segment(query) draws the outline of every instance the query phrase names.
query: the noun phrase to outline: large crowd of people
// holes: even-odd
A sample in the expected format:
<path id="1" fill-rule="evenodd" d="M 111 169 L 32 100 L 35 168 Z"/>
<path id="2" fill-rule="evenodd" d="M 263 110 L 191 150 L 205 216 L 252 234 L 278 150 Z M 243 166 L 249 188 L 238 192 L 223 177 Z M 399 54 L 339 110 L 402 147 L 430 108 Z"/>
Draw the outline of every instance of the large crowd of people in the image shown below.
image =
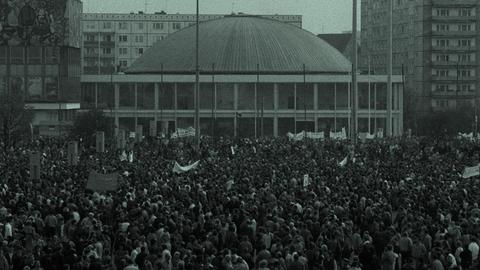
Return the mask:
<path id="1" fill-rule="evenodd" d="M 306 140 L 292 143 L 285 138 L 251 139 L 203 140 L 199 149 L 189 141 L 147 140 L 130 146 L 134 160 L 119 160 L 123 150 L 108 150 L 104 153 L 96 153 L 95 148 L 79 144 L 79 163 L 75 167 L 68 164 L 66 139 L 41 139 L 0 150 L 0 270 L 49 269 L 108 269 L 143 270 L 218 269 L 233 270 L 256 269 L 264 270 L 403 269 L 479 269 L 480 213 L 478 202 L 480 196 L 479 177 L 462 178 L 463 167 L 479 164 L 480 145 L 466 140 L 438 140 L 418 138 L 377 140 L 357 145 L 354 151 L 347 142 Z M 85 188 L 91 169 L 104 174 L 116 172 L 120 175 L 118 189 L 113 192 L 95 192 Z M 32 150 L 42 152 L 40 181 L 29 178 L 29 154 Z M 182 166 L 198 161 L 198 167 L 181 174 L 172 171 L 175 160 Z"/>

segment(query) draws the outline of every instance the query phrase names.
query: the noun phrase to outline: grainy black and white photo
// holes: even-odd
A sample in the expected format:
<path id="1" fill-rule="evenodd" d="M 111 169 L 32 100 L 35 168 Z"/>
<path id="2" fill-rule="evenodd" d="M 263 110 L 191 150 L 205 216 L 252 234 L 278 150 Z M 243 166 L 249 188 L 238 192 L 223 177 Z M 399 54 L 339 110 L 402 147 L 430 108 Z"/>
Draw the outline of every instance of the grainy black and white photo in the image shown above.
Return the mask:
<path id="1" fill-rule="evenodd" d="M 0 0 L 0 270 L 469 270 L 480 269 L 480 134 L 478 129 L 480 76 L 480 0 Z"/>

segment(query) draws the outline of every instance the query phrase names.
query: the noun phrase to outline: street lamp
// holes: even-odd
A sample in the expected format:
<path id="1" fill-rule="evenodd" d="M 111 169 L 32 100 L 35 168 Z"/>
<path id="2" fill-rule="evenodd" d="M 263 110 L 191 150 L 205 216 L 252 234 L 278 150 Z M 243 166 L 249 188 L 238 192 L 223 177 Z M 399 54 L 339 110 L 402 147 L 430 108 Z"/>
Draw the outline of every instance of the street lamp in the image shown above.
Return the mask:
<path id="1" fill-rule="evenodd" d="M 200 105 L 199 98 L 199 0 L 196 0 L 196 38 L 195 59 L 195 74 L 196 78 L 195 91 L 195 102 L 196 100 L 195 109 L 195 136 L 197 147 L 201 146 L 200 145 L 200 136 L 199 119 L 200 121 L 199 114 L 199 103 Z"/>

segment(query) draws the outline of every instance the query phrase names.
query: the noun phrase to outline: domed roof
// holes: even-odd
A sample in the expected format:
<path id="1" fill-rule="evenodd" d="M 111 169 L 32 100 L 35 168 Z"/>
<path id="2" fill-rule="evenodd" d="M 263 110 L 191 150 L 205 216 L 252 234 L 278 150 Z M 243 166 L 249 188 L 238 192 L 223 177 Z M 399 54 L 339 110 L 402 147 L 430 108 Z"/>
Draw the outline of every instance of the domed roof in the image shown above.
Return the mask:
<path id="1" fill-rule="evenodd" d="M 296 74 L 303 73 L 303 64 L 307 74 L 321 73 L 348 73 L 351 69 L 351 63 L 337 50 L 321 39 L 309 32 L 293 25 L 270 19 L 253 16 L 227 16 L 223 18 L 209 21 L 201 22 L 199 28 L 199 65 L 202 73 L 211 73 L 214 65 L 214 73 L 221 74 L 255 74 L 259 73 L 264 74 Z M 129 74 L 157 74 L 162 73 L 169 74 L 192 74 L 195 70 L 195 45 L 196 29 L 194 25 L 171 34 L 166 38 L 157 42 L 129 67 L 125 72 Z"/>

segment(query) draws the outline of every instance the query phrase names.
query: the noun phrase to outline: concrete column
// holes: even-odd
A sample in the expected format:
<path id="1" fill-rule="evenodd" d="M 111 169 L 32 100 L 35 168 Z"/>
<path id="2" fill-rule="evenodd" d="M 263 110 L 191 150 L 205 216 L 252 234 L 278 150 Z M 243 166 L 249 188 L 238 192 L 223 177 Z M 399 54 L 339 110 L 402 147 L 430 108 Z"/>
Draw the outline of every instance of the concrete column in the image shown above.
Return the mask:
<path id="1" fill-rule="evenodd" d="M 138 98 L 137 93 L 138 85 L 136 82 L 134 85 L 134 89 L 135 105 L 135 130 L 138 125 Z"/>
<path id="2" fill-rule="evenodd" d="M 317 120 L 318 112 L 317 114 L 318 108 L 318 84 L 315 83 L 314 86 L 314 100 L 313 104 L 314 108 L 314 131 L 317 132 L 318 132 L 318 118 Z"/>
<path id="3" fill-rule="evenodd" d="M 175 129 L 179 128 L 178 127 L 177 118 L 177 101 L 178 97 L 177 92 L 177 83 L 175 83 L 174 86 L 174 113 Z"/>
<path id="4" fill-rule="evenodd" d="M 98 83 L 95 83 L 95 108 L 98 108 Z"/>
<path id="5" fill-rule="evenodd" d="M 237 135 L 237 127 L 238 121 L 237 117 L 238 109 L 238 84 L 235 83 L 234 86 L 234 137 L 238 136 Z"/>
<path id="6" fill-rule="evenodd" d="M 278 118 L 279 100 L 279 90 L 278 83 L 274 83 L 274 108 L 273 127 L 273 133 L 274 137 L 278 137 Z"/>
<path id="7" fill-rule="evenodd" d="M 399 120 L 398 119 L 398 123 L 399 129 L 398 127 L 399 132 L 398 136 L 402 136 L 404 131 L 403 120 L 403 110 L 404 106 L 403 101 L 404 103 L 403 96 L 403 90 L 404 92 L 403 86 L 402 84 L 398 84 L 398 88 L 397 92 L 398 96 L 398 103 L 399 105 L 398 112 L 397 116 Z"/>
<path id="8" fill-rule="evenodd" d="M 158 83 L 154 83 L 154 111 L 155 109 L 154 116 L 154 120 L 156 124 L 158 119 L 157 113 L 159 108 L 159 85 Z"/>

